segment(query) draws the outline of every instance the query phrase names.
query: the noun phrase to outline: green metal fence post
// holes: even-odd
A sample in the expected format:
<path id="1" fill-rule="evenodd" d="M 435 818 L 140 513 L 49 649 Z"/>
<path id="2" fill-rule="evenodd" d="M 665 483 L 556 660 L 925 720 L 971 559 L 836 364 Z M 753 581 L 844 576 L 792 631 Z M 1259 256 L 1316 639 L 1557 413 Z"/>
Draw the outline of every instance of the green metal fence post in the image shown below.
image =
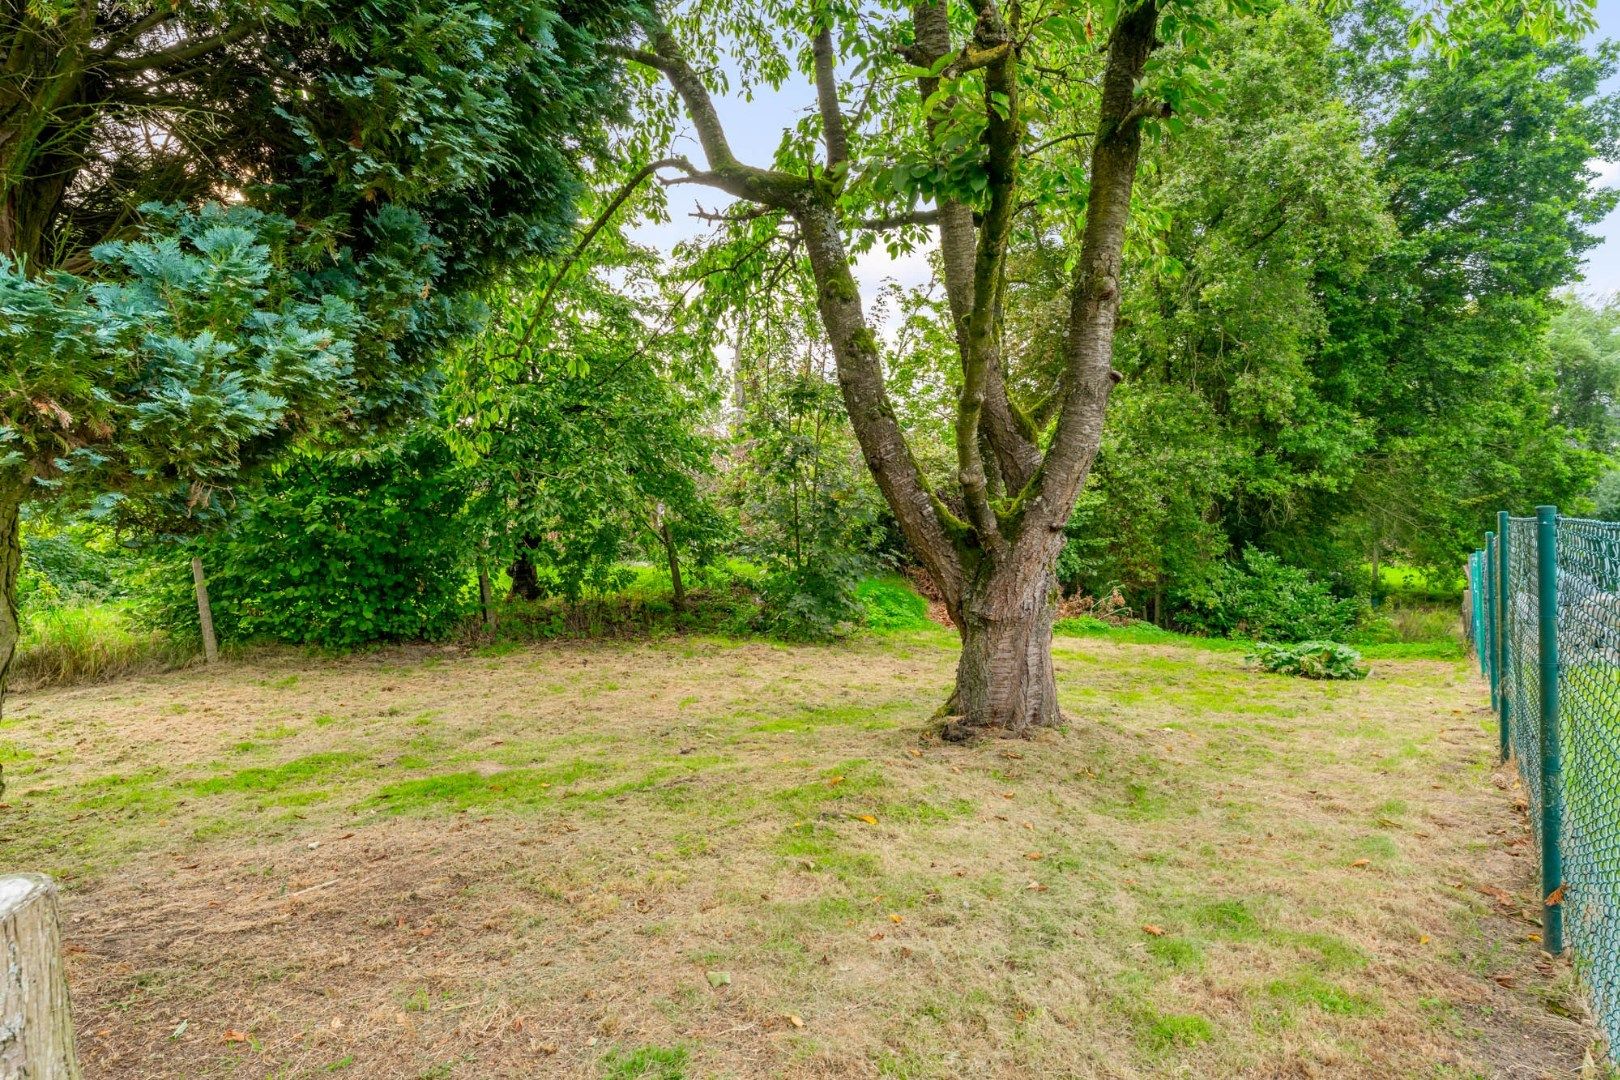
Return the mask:
<path id="1" fill-rule="evenodd" d="M 1561 823 L 1563 806 L 1561 749 L 1559 730 L 1559 689 L 1557 527 L 1558 514 L 1554 506 L 1539 506 L 1536 513 L 1540 698 L 1541 794 L 1541 859 L 1544 931 L 1542 944 L 1555 957 L 1563 952 Z"/>
<path id="2" fill-rule="evenodd" d="M 1486 630 L 1482 653 L 1482 663 L 1489 686 L 1491 707 L 1495 708 L 1497 701 L 1496 624 L 1495 539 L 1495 533 L 1487 532 L 1485 536 L 1484 556 L 1482 560 L 1482 576 L 1485 586 L 1485 614 Z"/>
<path id="3" fill-rule="evenodd" d="M 1511 747 L 1511 726 L 1514 720 L 1511 714 L 1513 672 L 1510 631 L 1512 611 L 1509 513 L 1504 510 L 1498 512 L 1497 544 L 1498 548 L 1498 582 L 1500 587 L 1496 598 L 1499 611 L 1497 626 L 1499 664 L 1497 677 L 1500 751 L 1501 761 L 1509 760 Z"/>

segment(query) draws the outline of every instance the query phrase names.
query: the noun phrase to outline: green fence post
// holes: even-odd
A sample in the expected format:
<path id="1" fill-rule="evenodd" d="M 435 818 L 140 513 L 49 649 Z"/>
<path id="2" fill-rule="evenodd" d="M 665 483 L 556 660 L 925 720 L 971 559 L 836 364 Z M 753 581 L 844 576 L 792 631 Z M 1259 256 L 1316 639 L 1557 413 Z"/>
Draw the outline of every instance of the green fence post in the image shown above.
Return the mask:
<path id="1" fill-rule="evenodd" d="M 1476 653 L 1476 659 L 1480 664 L 1482 674 L 1484 669 L 1481 657 L 1482 649 L 1483 621 L 1482 617 L 1483 585 L 1479 571 L 1482 554 L 1477 551 L 1471 554 L 1470 565 L 1470 576 L 1473 606 L 1471 635 L 1473 647 Z"/>
<path id="2" fill-rule="evenodd" d="M 1561 750 L 1559 730 L 1559 689 L 1557 529 L 1557 508 L 1539 505 L 1537 512 L 1538 637 L 1539 641 L 1541 780 L 1541 861 L 1544 929 L 1543 944 L 1554 957 L 1563 953 L 1561 827 L 1563 802 Z"/>
<path id="3" fill-rule="evenodd" d="M 1489 686 L 1491 707 L 1495 709 L 1497 701 L 1496 626 L 1495 535 L 1488 531 L 1485 535 L 1485 546 L 1482 561 L 1482 575 L 1485 585 L 1485 614 L 1486 630 L 1484 642 L 1481 649 L 1482 663 Z"/>
<path id="4" fill-rule="evenodd" d="M 1512 601 L 1509 514 L 1504 509 L 1497 514 L 1498 573 L 1499 591 L 1496 599 L 1499 610 L 1497 630 L 1498 642 L 1499 673 L 1496 680 L 1499 690 L 1499 735 L 1501 761 L 1509 760 L 1511 749 L 1511 726 L 1514 719 L 1511 714 L 1512 686 L 1515 680 L 1511 644 Z"/>

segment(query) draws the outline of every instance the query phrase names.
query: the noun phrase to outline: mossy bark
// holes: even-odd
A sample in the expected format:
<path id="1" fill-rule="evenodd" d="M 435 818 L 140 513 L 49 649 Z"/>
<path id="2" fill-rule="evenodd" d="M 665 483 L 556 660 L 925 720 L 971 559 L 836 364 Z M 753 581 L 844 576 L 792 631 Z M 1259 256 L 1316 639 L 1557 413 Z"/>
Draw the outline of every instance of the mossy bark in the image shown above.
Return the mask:
<path id="1" fill-rule="evenodd" d="M 3 712 L 4 697 L 8 687 L 10 672 L 20 638 L 20 622 L 17 604 L 17 584 L 22 561 L 20 530 L 21 491 L 13 487 L 0 491 L 0 712 Z"/>

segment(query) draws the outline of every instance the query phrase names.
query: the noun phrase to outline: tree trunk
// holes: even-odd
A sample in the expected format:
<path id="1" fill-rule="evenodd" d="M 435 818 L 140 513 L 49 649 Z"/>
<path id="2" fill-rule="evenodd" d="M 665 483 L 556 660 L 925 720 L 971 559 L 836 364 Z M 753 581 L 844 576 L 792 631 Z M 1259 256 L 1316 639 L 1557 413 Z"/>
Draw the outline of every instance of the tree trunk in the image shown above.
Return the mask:
<path id="1" fill-rule="evenodd" d="M 17 605 L 17 582 L 22 560 L 20 528 L 21 490 L 12 488 L 0 494 L 0 710 L 3 710 L 3 699 L 8 687 L 10 670 L 20 636 L 20 626 Z"/>
<path id="2" fill-rule="evenodd" d="M 496 618 L 495 614 L 491 578 L 487 568 L 480 563 L 478 579 L 481 610 L 485 632 L 493 632 L 496 627 Z"/>
<path id="3" fill-rule="evenodd" d="M 514 598 L 530 601 L 540 599 L 541 589 L 536 567 L 528 552 L 538 546 L 524 539 L 509 569 L 511 584 L 510 595 Z"/>
<path id="4" fill-rule="evenodd" d="M 55 887 L 49 879 L 39 874 L 19 874 L 0 877 L 0 989 L 0 1077 L 24 1080 L 76 1080 L 81 1075 L 77 1063 L 66 979 L 62 962 Z"/>
<path id="5" fill-rule="evenodd" d="M 1057 702 L 1051 647 L 1058 586 L 1053 572 L 1005 567 L 982 573 L 969 585 L 962 606 L 961 645 L 956 686 L 948 710 L 951 714 L 941 733 L 949 741 L 963 741 L 989 729 L 1007 736 L 1027 736 L 1039 727 L 1057 725 L 1063 720 Z"/>
<path id="6" fill-rule="evenodd" d="M 660 523 L 660 538 L 665 550 L 672 583 L 672 606 L 674 611 L 678 616 L 686 612 L 686 594 L 682 578 L 677 548 L 667 521 Z"/>

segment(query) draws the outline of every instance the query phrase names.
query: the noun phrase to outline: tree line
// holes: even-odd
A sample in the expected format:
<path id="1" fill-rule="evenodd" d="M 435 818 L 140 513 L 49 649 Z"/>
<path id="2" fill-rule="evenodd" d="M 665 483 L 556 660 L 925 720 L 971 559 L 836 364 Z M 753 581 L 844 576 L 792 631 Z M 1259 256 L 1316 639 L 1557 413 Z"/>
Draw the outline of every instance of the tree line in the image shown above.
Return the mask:
<path id="1" fill-rule="evenodd" d="M 1332 12 L 1284 3 L 957 4 L 398 3 L 29 7 L 13 15 L 0 232 L 0 311 L 11 357 L 0 506 L 0 673 L 16 644 L 20 517 L 76 520 L 155 553 L 145 589 L 153 620 L 183 626 L 189 582 L 172 569 L 195 554 L 209 568 L 221 633 L 337 643 L 443 635 L 498 589 L 527 602 L 611 594 L 646 564 L 660 568 L 675 615 L 709 582 L 745 591 L 727 626 L 825 638 L 858 619 L 857 583 L 876 566 L 916 566 L 964 642 L 945 732 L 1024 731 L 1059 719 L 1048 647 L 1062 596 L 1115 594 L 1154 622 L 1210 632 L 1256 632 L 1242 598 L 1266 580 L 1317 590 L 1321 612 L 1377 590 L 1387 561 L 1450 575 L 1490 512 L 1546 502 L 1613 513 L 1620 314 L 1566 293 L 1617 193 L 1595 187 L 1590 161 L 1620 157 L 1620 100 L 1601 92 L 1616 49 L 1583 43 L 1587 5 L 1459 2 L 1439 13 L 1368 0 Z M 771 161 L 742 161 L 732 148 L 716 95 L 793 83 L 814 89 L 814 107 L 785 126 Z M 719 193 L 700 236 L 666 252 L 636 245 L 635 225 L 668 214 L 668 191 L 692 183 Z M 863 296 L 854 261 L 874 247 L 929 254 L 932 286 Z"/>

